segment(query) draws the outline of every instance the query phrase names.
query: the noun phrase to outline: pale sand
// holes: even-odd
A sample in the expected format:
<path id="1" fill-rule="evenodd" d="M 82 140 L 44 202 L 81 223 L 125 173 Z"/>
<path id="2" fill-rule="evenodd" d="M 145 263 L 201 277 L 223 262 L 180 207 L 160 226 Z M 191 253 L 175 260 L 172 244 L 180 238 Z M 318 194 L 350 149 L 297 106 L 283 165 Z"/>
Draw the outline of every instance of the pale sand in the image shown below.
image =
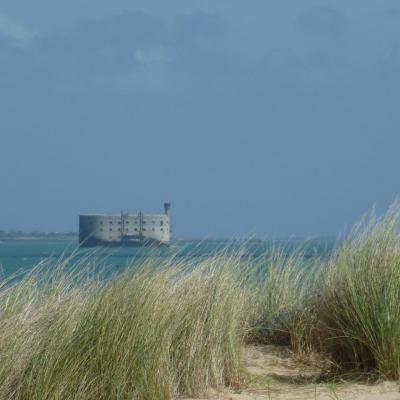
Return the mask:
<path id="1" fill-rule="evenodd" d="M 400 387 L 398 383 L 390 382 L 382 382 L 377 384 L 355 383 L 325 384 L 317 383 L 321 371 L 316 367 L 311 367 L 296 360 L 287 348 L 272 346 L 250 346 L 245 349 L 244 358 L 248 381 L 243 390 L 227 389 L 222 392 L 211 391 L 206 397 L 202 397 L 201 400 L 400 400 Z M 178 400 L 193 400 L 195 399 L 181 398 Z"/>

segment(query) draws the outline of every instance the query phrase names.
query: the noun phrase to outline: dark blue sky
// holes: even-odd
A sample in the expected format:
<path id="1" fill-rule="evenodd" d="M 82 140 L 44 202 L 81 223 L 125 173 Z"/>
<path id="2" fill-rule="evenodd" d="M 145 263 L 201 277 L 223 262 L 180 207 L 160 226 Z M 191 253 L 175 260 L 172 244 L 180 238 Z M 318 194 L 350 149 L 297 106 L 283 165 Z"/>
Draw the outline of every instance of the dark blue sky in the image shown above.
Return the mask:
<path id="1" fill-rule="evenodd" d="M 182 237 L 230 237 L 257 234 L 264 237 L 332 235 L 342 232 L 374 205 L 381 211 L 400 193 L 399 163 L 400 127 L 400 2 L 394 0 L 276 1 L 254 0 L 246 2 L 235 0 L 106 1 L 2 0 L 0 7 L 0 228 L 12 228 L 61 231 L 77 229 L 77 214 L 89 212 L 161 211 L 164 200 L 171 200 L 173 207 L 175 235 Z"/>

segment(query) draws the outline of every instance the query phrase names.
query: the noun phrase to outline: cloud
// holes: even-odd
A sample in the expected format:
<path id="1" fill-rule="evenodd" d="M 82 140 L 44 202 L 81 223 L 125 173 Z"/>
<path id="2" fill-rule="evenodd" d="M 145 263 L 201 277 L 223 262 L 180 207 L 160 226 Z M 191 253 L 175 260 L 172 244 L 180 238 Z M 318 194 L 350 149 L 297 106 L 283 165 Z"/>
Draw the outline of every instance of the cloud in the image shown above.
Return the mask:
<path id="1" fill-rule="evenodd" d="M 163 46 L 167 43 L 168 30 L 165 21 L 161 18 L 144 13 L 137 12 L 111 16 L 100 20 L 85 20 L 67 30 L 47 35 L 38 39 L 33 50 L 37 58 L 49 68 L 83 76 L 103 74 L 119 74 L 128 73 L 142 62 L 136 58 L 136 52 Z"/>
<path id="2" fill-rule="evenodd" d="M 75 71 L 80 74 L 130 74 L 136 69 L 148 68 L 152 70 L 160 70 L 169 65 L 182 64 L 186 70 L 188 65 L 194 67 L 197 63 L 209 65 L 211 58 L 218 59 L 209 52 L 204 44 L 197 40 L 203 37 L 211 37 L 222 34 L 224 30 L 222 19 L 216 15 L 199 13 L 177 16 L 171 23 L 160 17 L 146 13 L 136 12 L 112 16 L 99 20 L 85 20 L 68 30 L 39 38 L 35 44 L 34 52 L 44 63 L 51 67 L 56 63 L 65 71 Z"/>
<path id="3" fill-rule="evenodd" d="M 22 47 L 29 46 L 32 42 L 34 38 L 34 33 L 27 27 L 25 23 L 19 20 L 10 17 L 4 14 L 0 13 L 0 36 L 10 41 L 15 45 Z"/>
<path id="4" fill-rule="evenodd" d="M 225 33 L 225 24 L 220 15 L 200 12 L 189 14 L 181 14 L 174 18 L 172 29 L 176 40 L 177 39 L 197 39 L 203 37 L 211 37 L 220 36 Z"/>
<path id="5" fill-rule="evenodd" d="M 298 90 L 306 93 L 310 92 L 314 88 L 329 85 L 331 80 L 335 75 L 335 67 L 332 63 L 329 53 L 322 51 L 302 51 L 298 49 L 286 48 L 275 48 L 259 58 L 254 68 L 251 73 L 256 80 L 257 85 L 267 87 L 272 91 L 287 90 Z"/>
<path id="6" fill-rule="evenodd" d="M 400 7 L 391 7 L 386 10 L 386 16 L 390 17 L 388 18 L 396 19 L 396 20 L 400 19 Z"/>
<path id="7" fill-rule="evenodd" d="M 143 50 L 139 48 L 135 52 L 135 58 L 137 62 L 144 66 L 151 68 L 157 68 L 163 66 L 169 62 L 169 58 L 164 48 L 160 47 L 159 48 L 155 47 L 157 48 L 152 48 Z"/>
<path id="8" fill-rule="evenodd" d="M 18 83 L 19 87 L 41 88 L 53 92 L 79 93 L 102 92 L 146 93 L 178 91 L 225 76 L 234 63 L 230 62 L 228 51 L 221 47 L 214 38 L 222 36 L 225 32 L 224 22 L 218 15 L 202 13 L 181 15 L 170 20 L 153 14 L 138 12 L 131 12 L 95 20 L 84 20 L 64 30 L 37 35 L 29 46 L 21 47 L 22 43 L 29 44 L 30 36 L 19 36 L 20 47 L 12 46 L 10 39 L 4 42 L 0 33 L 0 84 L 12 85 Z"/>
<path id="9" fill-rule="evenodd" d="M 337 35 L 343 33 L 349 27 L 349 21 L 346 15 L 341 10 L 324 5 L 312 6 L 307 12 L 297 18 L 295 22 L 297 29 L 306 34 L 329 35 Z"/>

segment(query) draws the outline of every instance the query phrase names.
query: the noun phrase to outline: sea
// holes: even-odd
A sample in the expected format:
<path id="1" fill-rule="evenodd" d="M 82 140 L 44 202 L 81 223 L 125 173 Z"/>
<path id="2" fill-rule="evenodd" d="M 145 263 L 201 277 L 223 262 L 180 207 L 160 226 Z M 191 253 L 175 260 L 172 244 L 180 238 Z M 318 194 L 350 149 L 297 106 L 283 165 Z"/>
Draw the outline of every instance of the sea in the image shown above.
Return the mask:
<path id="1" fill-rule="evenodd" d="M 24 240 L 0 241 L 0 280 L 16 274 L 21 275 L 30 271 L 38 265 L 46 262 L 50 266 L 52 261 L 69 260 L 71 264 L 78 264 L 83 260 L 88 260 L 102 268 L 106 267 L 115 272 L 134 265 L 136 261 L 148 256 L 164 259 L 174 257 L 175 261 L 187 259 L 200 261 L 205 258 L 221 253 L 239 253 L 243 257 L 258 259 L 268 255 L 275 247 L 283 248 L 287 255 L 294 251 L 301 251 L 306 259 L 329 256 L 335 245 L 335 240 L 328 238 L 319 238 L 310 240 L 296 239 L 272 240 L 173 240 L 170 246 L 156 248 L 142 247 L 101 248 L 89 249 L 79 248 L 78 241 L 42 240 Z"/>

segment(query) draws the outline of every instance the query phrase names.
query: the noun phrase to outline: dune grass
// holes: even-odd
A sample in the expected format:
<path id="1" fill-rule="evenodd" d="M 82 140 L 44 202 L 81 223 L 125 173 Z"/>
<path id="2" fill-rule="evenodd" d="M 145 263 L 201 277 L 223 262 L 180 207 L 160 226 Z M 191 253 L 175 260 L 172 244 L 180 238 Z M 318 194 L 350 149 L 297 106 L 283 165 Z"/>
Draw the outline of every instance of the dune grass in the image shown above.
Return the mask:
<path id="1" fill-rule="evenodd" d="M 318 266 L 304 268 L 304 260 L 299 252 L 286 257 L 279 252 L 273 254 L 258 287 L 258 306 L 253 328 L 269 343 L 290 345 L 296 353 L 305 354 L 313 352 L 324 356 L 333 372 L 338 373 L 350 372 L 376 373 L 387 379 L 396 380 L 400 379 L 400 239 L 399 235 L 400 203 L 395 203 L 383 217 L 377 218 L 372 214 L 356 226 L 345 241 L 338 242 L 336 249 L 328 260 L 316 260 Z"/>
<path id="2" fill-rule="evenodd" d="M 383 218 L 371 217 L 356 227 L 343 245 L 339 247 L 332 257 L 324 274 L 324 280 L 315 301 L 318 325 L 316 330 L 318 341 L 316 348 L 330 355 L 341 369 L 376 370 L 387 378 L 396 380 L 400 378 L 400 240 L 398 231 L 400 218 L 400 206 L 396 203 Z"/>
<path id="3" fill-rule="evenodd" d="M 151 259 L 106 282 L 81 273 L 65 275 L 60 267 L 49 275 L 41 271 L 34 272 L 13 286 L 4 288 L 0 300 L 0 399 L 169 399 L 177 393 L 194 394 L 200 393 L 210 386 L 218 387 L 238 382 L 240 375 L 239 355 L 244 329 L 243 323 L 244 301 L 241 290 L 243 283 L 239 274 L 234 272 L 238 257 L 214 257 L 197 266 L 160 264 Z"/>
<path id="4" fill-rule="evenodd" d="M 301 249 L 295 249 L 288 253 L 284 247 L 276 247 L 261 260 L 258 266 L 258 271 L 256 275 L 256 282 L 253 288 L 253 317 L 250 323 L 253 329 L 248 337 L 252 341 L 264 343 L 270 343 L 280 345 L 290 345 L 294 351 L 299 352 L 305 351 L 306 343 L 305 344 L 306 327 L 310 317 L 308 297 L 313 291 L 314 278 L 312 278 L 314 267 L 310 262 L 307 267 Z"/>
<path id="5" fill-rule="evenodd" d="M 166 400 L 179 395 L 199 395 L 210 387 L 219 388 L 225 385 L 240 385 L 242 378 L 241 351 L 246 342 L 256 342 L 288 345 L 298 354 L 317 352 L 333 362 L 337 371 L 360 370 L 377 372 L 386 378 L 396 380 L 400 378 L 400 241 L 398 233 L 400 207 L 397 203 L 380 219 L 372 217 L 357 226 L 346 241 L 340 243 L 330 259 L 306 261 L 301 251 L 288 252 L 279 247 L 257 260 L 246 259 L 240 251 L 234 253 L 226 251 L 198 262 L 173 258 L 162 260 L 152 257 L 138 261 L 124 272 L 105 280 L 90 265 L 93 261 L 88 258 L 72 271 L 67 268 L 68 259 L 40 266 L 21 279 L 4 281 L 0 286 L 0 399 L 42 400 L 49 399 L 121 399 Z"/>

